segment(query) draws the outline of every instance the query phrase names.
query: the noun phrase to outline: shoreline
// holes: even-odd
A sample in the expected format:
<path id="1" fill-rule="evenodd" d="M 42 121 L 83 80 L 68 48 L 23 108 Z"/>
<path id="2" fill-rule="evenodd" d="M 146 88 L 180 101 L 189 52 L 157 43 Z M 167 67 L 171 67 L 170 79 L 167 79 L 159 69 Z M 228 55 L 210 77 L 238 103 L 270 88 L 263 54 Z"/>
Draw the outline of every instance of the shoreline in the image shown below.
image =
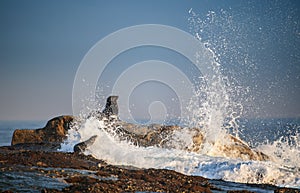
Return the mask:
<path id="1" fill-rule="evenodd" d="M 13 174 L 31 173 L 31 177 L 43 178 L 46 181 L 51 179 L 56 179 L 61 188 L 57 189 L 36 184 L 33 185 L 23 184 L 22 188 L 9 187 L 11 184 L 7 181 L 6 184 L 0 185 L 2 192 L 18 192 L 27 188 L 33 192 L 73 192 L 77 191 L 84 192 L 134 192 L 138 191 L 143 192 L 182 192 L 186 191 L 193 192 L 210 192 L 214 187 L 210 185 L 207 179 L 199 176 L 187 176 L 174 171 L 161 169 L 142 169 L 109 165 L 105 162 L 86 155 L 75 153 L 55 152 L 51 152 L 31 150 L 17 149 L 12 146 L 0 147 L 0 170 L 2 174 L 2 181 L 5 174 L 10 174 L 7 180 L 11 179 L 12 183 Z"/>
<path id="2" fill-rule="evenodd" d="M 75 118 L 77 117 L 65 115 L 53 118 L 42 128 L 35 129 L 15 130 L 11 139 L 11 146 L 0 146 L 0 192 L 52 192 L 56 193 L 61 192 L 208 192 L 237 192 L 278 192 L 282 193 L 287 192 L 300 193 L 300 189 L 286 188 L 265 184 L 246 184 L 209 179 L 199 176 L 185 175 L 172 170 L 151 168 L 147 169 L 128 166 L 111 165 L 100 159 L 84 154 L 86 148 L 94 143 L 96 136 L 92 136 L 88 140 L 75 144 L 74 148 L 72 153 L 58 151 L 62 143 L 66 138 L 72 124 L 83 124 Z M 165 148 L 173 148 L 166 143 L 165 138 L 173 132 L 183 129 L 178 126 L 171 126 L 157 125 L 154 129 L 152 125 L 143 127 L 118 120 L 118 116 L 107 115 L 100 113 L 95 113 L 95 118 L 101 120 L 108 133 L 113 128 L 118 128 L 119 135 L 120 139 L 130 139 L 138 144 L 146 147 L 159 145 Z M 227 146 L 224 150 L 228 149 L 227 153 L 234 152 L 238 149 L 239 154 L 231 154 L 237 158 L 241 157 L 246 153 L 252 160 L 269 160 L 268 156 L 260 152 L 255 151 L 233 136 L 229 136 L 228 140 L 232 141 L 231 146 Z M 189 151 L 197 150 L 203 142 L 203 135 L 195 128 L 196 135 L 193 138 L 195 147 Z"/>
<path id="3" fill-rule="evenodd" d="M 64 192 L 141 192 L 237 192 L 293 192 L 298 193 L 300 190 L 292 188 L 283 188 L 265 184 L 245 184 L 208 179 L 200 176 L 190 176 L 179 173 L 175 171 L 163 169 L 144 169 L 127 166 L 116 166 L 107 164 L 105 161 L 97 159 L 91 156 L 78 153 L 57 152 L 53 152 L 36 149 L 31 150 L 25 149 L 31 145 L 26 144 L 25 148 L 21 146 L 4 146 L 0 147 L 0 172 L 2 181 L 0 184 L 0 192 L 51 192 L 55 193 Z M 17 185 L 16 183 L 18 179 L 23 179 L 23 185 L 21 180 Z"/>

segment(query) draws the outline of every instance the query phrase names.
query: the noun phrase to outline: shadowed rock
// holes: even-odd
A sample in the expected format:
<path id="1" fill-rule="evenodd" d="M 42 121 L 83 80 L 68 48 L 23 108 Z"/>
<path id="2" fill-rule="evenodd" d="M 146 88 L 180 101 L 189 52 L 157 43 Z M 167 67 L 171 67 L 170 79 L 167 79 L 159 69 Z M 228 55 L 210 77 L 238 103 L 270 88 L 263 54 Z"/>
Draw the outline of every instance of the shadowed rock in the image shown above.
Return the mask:
<path id="1" fill-rule="evenodd" d="M 84 152 L 86 148 L 92 145 L 95 141 L 97 137 L 97 135 L 95 135 L 91 137 L 87 140 L 83 142 L 76 144 L 73 149 L 74 149 L 74 152 L 79 153 Z"/>

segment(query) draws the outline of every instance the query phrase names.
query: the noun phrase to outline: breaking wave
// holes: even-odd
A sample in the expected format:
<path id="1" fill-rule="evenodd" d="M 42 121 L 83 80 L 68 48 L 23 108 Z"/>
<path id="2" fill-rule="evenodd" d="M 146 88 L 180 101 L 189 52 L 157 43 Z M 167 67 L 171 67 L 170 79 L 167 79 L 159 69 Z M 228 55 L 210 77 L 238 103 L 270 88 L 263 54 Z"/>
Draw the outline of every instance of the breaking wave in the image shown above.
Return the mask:
<path id="1" fill-rule="evenodd" d="M 263 138 L 259 140 L 254 136 L 263 131 L 277 130 L 281 128 L 267 128 L 263 125 L 241 125 L 241 118 L 244 112 L 242 101 L 247 94 L 249 88 L 244 88 L 232 79 L 223 75 L 219 57 L 212 48 L 212 44 L 206 42 L 206 48 L 214 55 L 214 59 L 211 63 L 216 76 L 210 81 L 214 84 L 209 88 L 201 82 L 205 81 L 205 75 L 201 80 L 189 104 L 188 108 L 190 113 L 183 125 L 178 129 L 173 130 L 163 137 L 168 142 L 163 145 L 158 144 L 145 146 L 133 141 L 131 135 L 124 136 L 121 122 L 117 120 L 112 121 L 94 116 L 87 118 L 79 118 L 69 131 L 67 140 L 61 145 L 61 151 L 73 151 L 74 145 L 87 140 L 92 136 L 97 135 L 96 141 L 86 149 L 85 154 L 90 154 L 111 164 L 118 165 L 129 165 L 141 168 L 161 168 L 174 170 L 189 175 L 197 175 L 213 179 L 220 179 L 233 182 L 252 183 L 266 183 L 280 186 L 300 188 L 300 165 L 299 120 L 294 127 L 285 128 L 292 131 L 278 138 Z M 202 41 L 201 36 L 202 25 L 207 23 L 197 19 L 197 15 L 190 10 L 191 15 L 190 22 L 194 25 L 195 37 Z M 269 157 L 265 160 L 257 159 L 243 154 L 245 149 L 251 153 L 259 152 Z M 202 136 L 201 141 L 195 150 L 195 136 L 198 131 Z M 131 133 L 139 134 L 149 132 L 149 125 L 147 132 L 141 130 L 147 126 L 142 126 Z M 215 13 L 210 11 L 208 18 L 214 17 Z M 154 129 L 161 126 L 151 125 Z M 254 131 L 255 133 L 245 136 Z"/>

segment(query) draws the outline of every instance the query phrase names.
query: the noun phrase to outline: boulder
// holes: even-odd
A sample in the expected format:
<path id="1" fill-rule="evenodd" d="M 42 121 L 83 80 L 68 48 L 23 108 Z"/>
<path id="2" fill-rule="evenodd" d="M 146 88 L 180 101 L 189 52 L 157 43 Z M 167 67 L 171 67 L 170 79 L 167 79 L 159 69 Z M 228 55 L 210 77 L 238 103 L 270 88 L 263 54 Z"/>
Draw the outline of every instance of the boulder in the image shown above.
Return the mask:
<path id="1" fill-rule="evenodd" d="M 36 129 L 16 129 L 13 134 L 11 145 L 30 143 L 61 143 L 66 137 L 67 132 L 70 124 L 74 118 L 71 116 L 59 116 L 49 120 L 44 128 Z"/>
<path id="2" fill-rule="evenodd" d="M 237 158 L 241 159 L 242 160 L 247 160 L 266 161 L 271 160 L 271 157 L 270 157 L 262 152 L 259 151 L 252 148 L 247 144 L 243 141 L 229 134 L 225 135 L 223 140 L 219 140 L 215 142 L 213 142 L 210 151 L 207 152 L 207 155 L 224 157 Z"/>
<path id="3" fill-rule="evenodd" d="M 209 141 L 202 132 L 201 129 L 195 128 L 185 128 L 178 126 L 169 126 L 156 124 L 148 125 L 138 125 L 126 122 L 116 119 L 112 120 L 109 118 L 104 121 L 105 126 L 103 129 L 115 136 L 117 134 L 119 140 L 127 141 L 135 145 L 144 147 L 155 146 L 163 148 L 173 148 L 201 154 L 206 154 L 211 156 L 235 158 L 246 160 L 266 161 L 271 159 L 269 156 L 252 148 L 245 142 L 229 134 L 224 134 L 224 136 L 214 141 Z M 98 118 L 103 121 L 99 116 Z"/>
<path id="4" fill-rule="evenodd" d="M 247 144 L 243 141 L 229 134 L 227 134 L 222 138 L 215 141 L 208 141 L 203 134 L 200 129 L 194 128 L 183 128 L 179 126 L 173 126 L 157 125 L 156 124 L 154 128 L 152 125 L 148 126 L 139 126 L 122 122 L 117 126 L 119 131 L 119 138 L 122 140 L 130 140 L 134 144 L 145 147 L 152 146 L 156 146 L 164 148 L 174 148 L 196 153 L 205 154 L 212 156 L 218 156 L 225 157 L 236 158 L 244 160 L 249 160 L 266 161 L 271 159 L 269 156 L 259 151 L 252 148 Z M 178 135 L 182 135 L 184 129 L 184 133 L 189 133 L 185 137 L 185 139 L 178 139 Z M 203 149 L 205 145 L 210 146 L 209 150 L 205 150 Z"/>

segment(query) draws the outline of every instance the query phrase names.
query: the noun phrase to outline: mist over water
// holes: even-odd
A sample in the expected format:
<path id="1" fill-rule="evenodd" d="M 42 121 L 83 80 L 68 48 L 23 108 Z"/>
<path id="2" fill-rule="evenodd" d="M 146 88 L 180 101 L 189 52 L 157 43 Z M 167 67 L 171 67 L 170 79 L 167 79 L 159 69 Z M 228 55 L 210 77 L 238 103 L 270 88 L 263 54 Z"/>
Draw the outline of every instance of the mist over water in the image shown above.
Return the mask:
<path id="1" fill-rule="evenodd" d="M 68 138 L 62 145 L 61 151 L 72 151 L 75 144 L 86 140 L 94 135 L 98 136 L 94 144 L 89 147 L 85 153 L 90 154 L 111 164 L 122 165 L 130 165 L 142 168 L 165 168 L 191 175 L 198 175 L 213 179 L 219 179 L 236 182 L 249 183 L 267 183 L 281 186 L 296 187 L 300 188 L 300 173 L 299 124 L 299 120 L 281 120 L 275 119 L 267 123 L 256 118 L 252 119 L 242 118 L 257 109 L 249 109 L 249 104 L 253 103 L 255 96 L 251 96 L 252 91 L 249 85 L 243 86 L 240 76 L 255 72 L 255 66 L 247 52 L 240 52 L 241 48 L 237 45 L 233 47 L 227 47 L 230 42 L 225 36 L 234 32 L 243 32 L 238 27 L 232 24 L 233 19 L 230 14 L 222 10 L 218 13 L 211 11 L 203 19 L 191 9 L 189 12 L 191 16 L 189 20 L 192 32 L 198 40 L 204 43 L 207 50 L 214 56 L 210 62 L 215 75 L 209 88 L 205 83 L 207 76 L 199 77 L 199 83 L 188 106 L 189 114 L 185 119 L 182 130 L 172 132 L 171 138 L 172 148 L 163 148 L 159 146 L 143 147 L 134 144 L 129 140 L 121 140 L 120 135 L 113 123 L 108 123 L 95 117 L 83 118 L 69 130 Z M 229 144 L 230 135 L 234 136 L 254 149 L 259 150 L 271 157 L 271 161 L 255 161 L 248 159 L 240 159 L 229 156 L 218 148 Z M 204 134 L 204 142 L 200 152 L 186 152 L 183 147 L 193 146 L 193 127 L 199 128 Z M 230 73 L 223 66 L 222 60 L 229 61 L 241 66 L 247 71 L 241 74 L 237 71 Z M 225 35 L 221 36 L 213 35 L 215 30 L 220 32 L 225 30 Z M 233 54 L 229 56 L 222 56 L 229 53 Z M 238 49 L 232 51 L 227 49 Z"/>

